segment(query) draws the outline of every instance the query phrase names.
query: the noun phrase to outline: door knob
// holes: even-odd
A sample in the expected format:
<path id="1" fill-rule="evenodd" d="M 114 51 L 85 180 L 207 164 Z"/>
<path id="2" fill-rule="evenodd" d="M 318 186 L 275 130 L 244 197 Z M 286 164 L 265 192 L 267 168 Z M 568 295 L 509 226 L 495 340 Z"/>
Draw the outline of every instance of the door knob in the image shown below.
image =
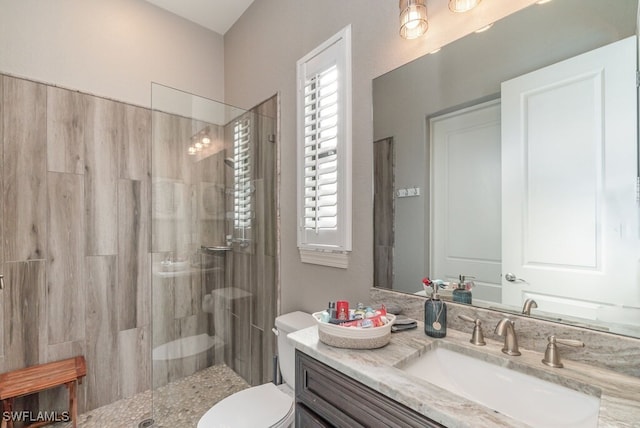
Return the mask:
<path id="1" fill-rule="evenodd" d="M 510 282 L 514 282 L 519 281 L 525 282 L 527 281 L 521 278 L 517 278 L 515 274 L 511 273 L 506 273 L 505 275 L 505 279 Z"/>

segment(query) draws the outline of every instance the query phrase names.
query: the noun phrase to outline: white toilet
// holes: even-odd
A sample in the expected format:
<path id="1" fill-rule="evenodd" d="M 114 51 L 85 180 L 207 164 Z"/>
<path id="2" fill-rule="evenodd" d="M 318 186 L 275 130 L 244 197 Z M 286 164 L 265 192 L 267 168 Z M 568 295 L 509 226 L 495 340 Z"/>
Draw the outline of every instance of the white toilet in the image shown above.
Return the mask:
<path id="1" fill-rule="evenodd" d="M 295 348 L 287 342 L 286 337 L 289 333 L 315 325 L 315 321 L 310 314 L 298 311 L 279 316 L 275 320 L 276 329 L 274 331 L 277 335 L 278 359 L 281 373 L 284 382 L 280 385 L 269 383 L 249 388 L 234 394 L 224 399 L 215 405 L 203 415 L 197 424 L 197 428 L 283 428 L 291 426 L 294 422 L 295 354 Z"/>

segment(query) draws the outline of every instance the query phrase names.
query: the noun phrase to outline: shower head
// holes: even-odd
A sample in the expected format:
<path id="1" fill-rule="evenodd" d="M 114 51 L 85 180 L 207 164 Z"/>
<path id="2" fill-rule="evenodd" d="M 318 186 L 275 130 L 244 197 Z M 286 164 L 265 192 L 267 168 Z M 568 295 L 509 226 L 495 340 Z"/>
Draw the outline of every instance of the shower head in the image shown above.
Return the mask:
<path id="1" fill-rule="evenodd" d="M 232 168 L 234 168 L 234 160 L 230 157 L 224 159 L 224 163 L 228 166 Z"/>

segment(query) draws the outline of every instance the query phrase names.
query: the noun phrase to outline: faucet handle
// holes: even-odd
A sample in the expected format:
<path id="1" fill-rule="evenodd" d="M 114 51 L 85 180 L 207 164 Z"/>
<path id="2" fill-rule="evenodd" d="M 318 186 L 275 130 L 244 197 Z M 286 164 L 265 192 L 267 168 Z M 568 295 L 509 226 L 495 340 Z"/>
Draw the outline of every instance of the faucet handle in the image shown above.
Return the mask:
<path id="1" fill-rule="evenodd" d="M 473 318 L 469 316 L 463 314 L 459 314 L 458 317 L 463 320 L 474 323 L 476 322 L 476 319 Z"/>
<path id="2" fill-rule="evenodd" d="M 570 339 L 564 339 L 558 338 L 554 335 L 548 336 L 548 343 L 542 363 L 551 367 L 558 368 L 562 368 L 563 364 L 561 361 L 558 349 L 556 343 L 575 347 L 584 347 L 585 345 L 582 341 Z"/>
<path id="3" fill-rule="evenodd" d="M 487 344 L 485 342 L 481 324 L 482 324 L 480 319 L 475 319 L 463 314 L 459 314 L 458 317 L 463 320 L 474 323 L 474 327 L 471 340 L 470 338 L 470 343 L 479 346 L 483 346 Z"/>

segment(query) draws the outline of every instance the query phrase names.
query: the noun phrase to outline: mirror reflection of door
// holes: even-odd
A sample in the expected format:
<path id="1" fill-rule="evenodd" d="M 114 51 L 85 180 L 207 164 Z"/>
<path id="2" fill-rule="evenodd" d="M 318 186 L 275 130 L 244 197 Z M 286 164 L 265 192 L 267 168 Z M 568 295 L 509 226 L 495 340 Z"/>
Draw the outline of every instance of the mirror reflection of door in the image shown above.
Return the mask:
<path id="1" fill-rule="evenodd" d="M 545 310 L 590 319 L 607 319 L 606 304 L 639 307 L 638 279 L 640 251 L 637 247 L 638 223 L 635 195 L 635 181 L 637 172 L 636 93 L 630 90 L 635 84 L 635 37 L 631 37 L 503 83 L 502 94 L 503 235 L 511 238 L 502 244 L 503 273 L 509 272 L 522 279 L 514 282 L 503 281 L 503 304 L 519 305 L 530 296 Z M 628 317 L 631 313 L 622 313 L 616 317 Z"/>
<path id="2" fill-rule="evenodd" d="M 475 286 L 472 298 L 500 303 L 501 236 L 500 100 L 494 100 L 431 118 L 429 122 L 431 149 L 431 184 L 431 274 L 434 279 L 456 280 L 460 274 L 475 276 Z"/>

